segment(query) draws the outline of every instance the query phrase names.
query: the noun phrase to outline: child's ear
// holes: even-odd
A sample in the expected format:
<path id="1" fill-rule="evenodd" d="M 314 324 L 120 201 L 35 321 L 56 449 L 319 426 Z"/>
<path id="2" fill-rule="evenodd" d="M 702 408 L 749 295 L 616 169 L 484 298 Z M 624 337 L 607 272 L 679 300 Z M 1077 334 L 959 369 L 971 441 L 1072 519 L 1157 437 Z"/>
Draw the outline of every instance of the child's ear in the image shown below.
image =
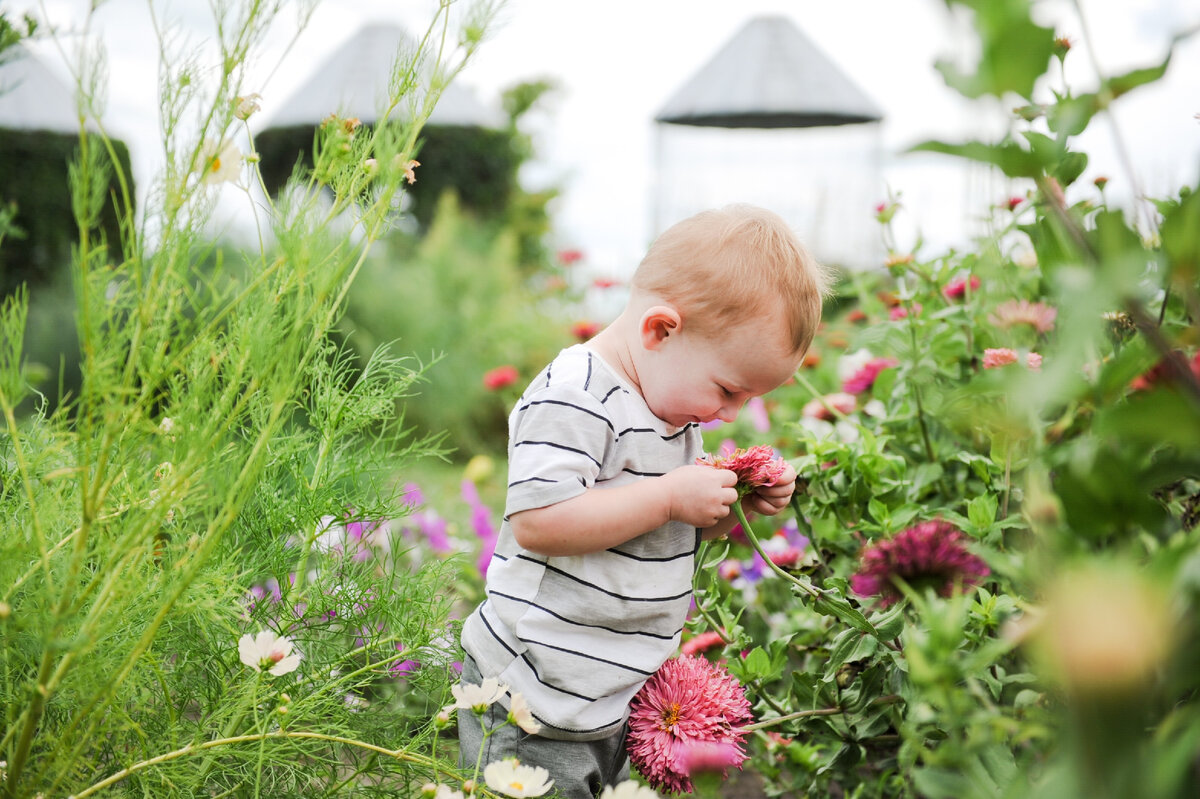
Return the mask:
<path id="1" fill-rule="evenodd" d="M 669 336 L 679 332 L 682 321 L 681 316 L 675 308 L 667 305 L 655 305 L 645 311 L 640 320 L 640 327 L 639 331 L 644 348 L 651 350 L 658 349 Z"/>

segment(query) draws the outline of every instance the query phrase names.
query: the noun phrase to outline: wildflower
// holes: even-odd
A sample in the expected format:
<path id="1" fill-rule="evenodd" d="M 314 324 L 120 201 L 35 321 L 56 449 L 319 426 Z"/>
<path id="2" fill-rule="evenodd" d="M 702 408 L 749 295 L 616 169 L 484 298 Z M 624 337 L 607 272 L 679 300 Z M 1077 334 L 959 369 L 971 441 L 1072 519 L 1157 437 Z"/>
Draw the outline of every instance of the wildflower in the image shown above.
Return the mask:
<path id="1" fill-rule="evenodd" d="M 747 449 L 736 449 L 721 456 L 707 454 L 697 459 L 696 464 L 711 466 L 718 469 L 727 469 L 736 473 L 738 482 L 736 487 L 740 497 L 757 487 L 774 485 L 786 470 L 787 464 L 783 459 L 776 456 L 772 447 L 765 445 L 758 445 Z"/>
<path id="2" fill-rule="evenodd" d="M 1017 352 L 1009 348 L 988 348 L 984 350 L 983 365 L 984 369 L 993 369 L 1016 363 L 1020 363 L 1021 359 Z M 1039 353 L 1030 352 L 1025 354 L 1025 365 L 1032 370 L 1040 369 L 1042 362 L 1042 357 Z"/>
<path id="3" fill-rule="evenodd" d="M 490 370 L 483 375 L 483 383 L 486 388 L 490 390 L 495 391 L 508 386 L 516 382 L 519 376 L 518 372 L 515 366 L 509 365 L 504 365 Z"/>
<path id="4" fill-rule="evenodd" d="M 520 764 L 514 757 L 488 764 L 484 770 L 484 778 L 488 787 L 513 798 L 540 796 L 548 792 L 553 784 L 545 768 Z"/>
<path id="5" fill-rule="evenodd" d="M 421 665 L 419 661 L 411 659 L 405 659 L 400 661 L 394 662 L 388 667 L 389 673 L 395 676 L 404 676 L 416 671 Z M 395 649 L 399 652 L 404 652 L 406 648 L 403 643 L 395 643 Z"/>
<path id="6" fill-rule="evenodd" d="M 620 281 L 614 278 L 608 277 L 598 277 L 593 282 L 593 287 L 600 289 L 606 289 L 615 287 L 620 285 Z"/>
<path id="7" fill-rule="evenodd" d="M 866 321 L 868 317 L 866 313 L 860 308 L 855 308 L 848 312 L 845 318 L 847 322 L 856 323 Z"/>
<path id="8" fill-rule="evenodd" d="M 243 96 L 236 96 L 233 102 L 234 110 L 234 116 L 240 120 L 246 120 L 252 115 L 261 109 L 261 95 L 254 93 Z"/>
<path id="9" fill-rule="evenodd" d="M 943 287 L 942 292 L 943 296 L 948 300 L 957 299 L 963 297 L 966 292 L 969 284 L 969 289 L 973 292 L 980 288 L 981 282 L 977 276 L 972 275 L 968 278 L 964 277 L 957 278 Z"/>
<path id="10" fill-rule="evenodd" d="M 1024 202 L 1024 198 L 1015 196 L 1009 198 L 1006 202 L 1007 207 L 1010 212 L 1016 210 L 1016 208 Z"/>
<path id="11" fill-rule="evenodd" d="M 601 793 L 599 799 L 659 799 L 659 795 L 655 791 L 632 780 L 627 780 L 615 786 L 606 786 Z"/>
<path id="12" fill-rule="evenodd" d="M 255 637 L 245 633 L 238 641 L 239 657 L 243 664 L 259 672 L 266 670 L 273 676 L 279 676 L 292 672 L 298 668 L 301 658 L 299 652 L 293 652 L 293 642 L 286 637 L 278 636 L 271 630 L 262 630 Z"/>
<path id="13" fill-rule="evenodd" d="M 414 159 L 407 162 L 404 166 L 404 176 L 408 184 L 414 184 L 416 180 L 415 173 L 415 168 L 420 166 L 420 162 Z"/>
<path id="14" fill-rule="evenodd" d="M 1025 299 L 1007 301 L 998 305 L 988 319 L 994 324 L 1005 329 L 1021 324 L 1029 325 L 1039 333 L 1046 333 L 1053 329 L 1058 310 L 1041 302 L 1032 303 Z"/>
<path id="15" fill-rule="evenodd" d="M 914 255 L 910 253 L 905 254 L 890 253 L 885 261 L 885 266 L 889 269 L 906 266 L 914 262 Z"/>
<path id="16" fill-rule="evenodd" d="M 421 787 L 421 796 L 427 799 L 464 799 L 464 793 L 453 789 L 446 785 L 442 784 L 427 783 Z"/>
<path id="17" fill-rule="evenodd" d="M 1105 187 L 1109 179 L 1105 176 L 1098 176 L 1093 180 L 1093 184 L 1102 191 Z"/>
<path id="18" fill-rule="evenodd" d="M 853 394 L 861 394 L 871 389 L 880 372 L 897 365 L 898 361 L 893 358 L 872 358 L 849 378 L 842 381 L 842 392 Z"/>
<path id="19" fill-rule="evenodd" d="M 517 726 L 528 734 L 537 734 L 541 729 L 541 725 L 536 719 L 524 696 L 518 692 L 514 692 L 511 696 L 508 717 L 509 721 Z"/>
<path id="20" fill-rule="evenodd" d="M 742 571 L 741 563 L 734 559 L 728 559 L 721 562 L 718 566 L 718 574 L 720 578 L 730 582 L 741 575 Z M 688 654 L 694 654 L 690 652 L 684 652 Z"/>
<path id="21" fill-rule="evenodd" d="M 751 420 L 753 426 L 756 431 L 761 433 L 768 432 L 771 427 L 770 418 L 764 400 L 760 397 L 752 397 L 747 403 L 746 407 L 748 416 Z"/>
<path id="22" fill-rule="evenodd" d="M 1173 351 L 1169 356 L 1159 360 L 1154 366 L 1131 381 L 1130 388 L 1135 391 L 1146 390 L 1162 384 L 1168 385 L 1190 370 L 1197 380 L 1200 381 L 1200 350 L 1188 362 L 1186 355 L 1181 351 Z"/>
<path id="23" fill-rule="evenodd" d="M 715 647 L 724 647 L 725 641 L 720 632 L 712 631 L 708 631 L 693 637 L 682 645 L 681 650 L 684 655 L 697 655 Z"/>
<path id="24" fill-rule="evenodd" d="M 899 204 L 894 202 L 881 202 L 875 206 L 876 220 L 881 224 L 887 224 L 891 221 L 899 207 Z"/>
<path id="25" fill-rule="evenodd" d="M 820 365 L 821 361 L 821 355 L 818 353 L 811 350 L 805 354 L 801 364 L 801 368 L 812 369 Z"/>
<path id="26" fill-rule="evenodd" d="M 571 328 L 572 335 L 581 342 L 586 341 L 596 335 L 600 329 L 599 323 L 589 320 L 582 320 L 573 324 Z"/>
<path id="27" fill-rule="evenodd" d="M 902 305 L 898 305 L 889 309 L 889 321 L 897 321 L 908 317 L 910 312 L 908 308 Z M 919 315 L 924 307 L 920 303 L 913 302 L 911 311 L 914 316 Z"/>
<path id="28" fill-rule="evenodd" d="M 236 183 L 240 176 L 243 156 L 239 148 L 230 139 L 223 140 L 218 144 L 211 139 L 206 138 L 200 151 L 200 162 L 203 175 L 202 179 L 205 184 L 214 185 L 228 182 Z"/>
<path id="29" fill-rule="evenodd" d="M 563 266 L 568 266 L 583 260 L 584 254 L 580 249 L 565 249 L 559 251 L 557 255 L 559 261 Z"/>
<path id="30" fill-rule="evenodd" d="M 858 570 L 851 578 L 851 587 L 860 597 L 879 596 L 879 607 L 887 607 L 903 597 L 895 585 L 897 578 L 918 586 L 931 585 L 942 596 L 949 596 L 958 585 L 972 585 L 991 572 L 983 560 L 969 552 L 961 543 L 963 535 L 945 520 L 930 520 L 904 530 L 891 539 L 877 542 L 863 549 Z"/>
<path id="31" fill-rule="evenodd" d="M 742 686 L 725 669 L 703 658 L 685 655 L 664 663 L 631 701 L 629 722 L 628 749 L 631 761 L 654 788 L 674 792 L 690 792 L 693 788 L 688 769 L 686 750 L 690 744 L 728 744 L 732 749 L 725 765 L 739 767 L 746 758 L 742 742 L 747 734 L 744 727 L 753 719 Z"/>
<path id="32" fill-rule="evenodd" d="M 1055 38 L 1053 42 L 1053 52 L 1056 57 L 1062 60 L 1072 47 L 1072 42 L 1067 36 L 1061 36 Z"/>
<path id="33" fill-rule="evenodd" d="M 177 426 L 174 420 L 170 417 L 165 417 L 160 421 L 159 430 L 170 442 L 175 440 Z"/>
<path id="34" fill-rule="evenodd" d="M 507 693 L 509 686 L 499 683 L 496 678 L 485 678 L 480 685 L 461 682 L 450 687 L 455 700 L 454 707 L 480 713 L 484 712 L 491 704 L 497 701 Z"/>
<path id="35" fill-rule="evenodd" d="M 462 497 L 471 509 L 471 524 L 477 536 L 481 541 L 480 551 L 477 560 L 477 567 L 480 573 L 485 577 L 498 540 L 498 532 L 491 518 L 491 511 L 480 499 L 474 483 L 465 479 L 460 485 Z"/>
<path id="36" fill-rule="evenodd" d="M 802 409 L 802 416 L 808 418 L 832 421 L 839 415 L 847 415 L 855 411 L 857 404 L 857 399 L 854 395 L 849 393 L 839 392 L 810 400 Z"/>

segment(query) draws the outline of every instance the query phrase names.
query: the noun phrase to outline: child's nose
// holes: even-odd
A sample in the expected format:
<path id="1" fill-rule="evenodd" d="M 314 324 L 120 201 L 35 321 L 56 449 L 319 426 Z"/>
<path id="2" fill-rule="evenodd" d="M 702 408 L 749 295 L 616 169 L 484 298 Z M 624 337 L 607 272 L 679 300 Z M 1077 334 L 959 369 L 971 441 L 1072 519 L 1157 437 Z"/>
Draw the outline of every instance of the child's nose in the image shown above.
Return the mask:
<path id="1" fill-rule="evenodd" d="M 728 405 L 723 407 L 718 411 L 717 416 L 722 422 L 731 423 L 736 420 L 738 414 L 741 406 L 739 405 Z"/>

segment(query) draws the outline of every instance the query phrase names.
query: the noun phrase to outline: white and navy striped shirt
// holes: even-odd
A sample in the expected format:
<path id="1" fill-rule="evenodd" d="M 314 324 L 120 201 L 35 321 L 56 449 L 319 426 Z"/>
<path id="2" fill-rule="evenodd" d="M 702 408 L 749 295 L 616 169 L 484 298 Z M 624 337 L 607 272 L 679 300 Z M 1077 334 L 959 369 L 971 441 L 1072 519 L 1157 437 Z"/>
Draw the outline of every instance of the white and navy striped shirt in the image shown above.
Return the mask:
<path id="1" fill-rule="evenodd" d="M 676 651 L 691 599 L 693 561 L 700 537 L 695 527 L 674 521 L 605 551 L 570 557 L 548 557 L 524 550 L 515 542 L 507 517 L 519 511 L 557 504 L 593 488 L 614 487 L 690 464 L 703 452 L 697 424 L 675 429 L 653 415 L 640 394 L 583 344 L 563 350 L 530 384 L 509 417 L 508 487 L 505 517 L 487 576 L 487 598 L 463 624 L 462 644 L 485 677 L 495 677 L 526 698 L 546 737 L 583 740 L 605 737 L 618 730 L 626 718 L 629 702 L 649 676 Z"/>

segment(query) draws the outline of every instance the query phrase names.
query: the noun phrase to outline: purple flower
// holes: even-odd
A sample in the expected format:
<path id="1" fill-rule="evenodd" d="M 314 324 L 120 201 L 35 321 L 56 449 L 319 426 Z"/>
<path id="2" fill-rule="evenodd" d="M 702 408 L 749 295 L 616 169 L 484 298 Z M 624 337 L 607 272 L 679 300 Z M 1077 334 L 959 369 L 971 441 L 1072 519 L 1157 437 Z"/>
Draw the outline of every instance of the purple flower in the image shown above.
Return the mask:
<path id="1" fill-rule="evenodd" d="M 481 549 L 477 563 L 478 571 L 485 577 L 497 543 L 498 533 L 491 519 L 491 511 L 480 499 L 476 488 L 473 482 L 469 480 L 464 480 L 461 485 L 461 492 L 463 498 L 471 508 L 471 521 L 473 529 L 482 542 Z"/>
<path id="2" fill-rule="evenodd" d="M 886 607 L 903 598 L 894 581 L 899 579 L 919 589 L 925 586 L 933 587 L 942 597 L 949 596 L 960 586 L 974 585 L 991 573 L 986 563 L 963 547 L 964 536 L 951 523 L 938 519 L 921 523 L 901 532 L 891 539 L 876 542 L 862 550 L 859 570 L 851 577 L 851 588 L 861 597 L 878 596 L 879 607 Z"/>

